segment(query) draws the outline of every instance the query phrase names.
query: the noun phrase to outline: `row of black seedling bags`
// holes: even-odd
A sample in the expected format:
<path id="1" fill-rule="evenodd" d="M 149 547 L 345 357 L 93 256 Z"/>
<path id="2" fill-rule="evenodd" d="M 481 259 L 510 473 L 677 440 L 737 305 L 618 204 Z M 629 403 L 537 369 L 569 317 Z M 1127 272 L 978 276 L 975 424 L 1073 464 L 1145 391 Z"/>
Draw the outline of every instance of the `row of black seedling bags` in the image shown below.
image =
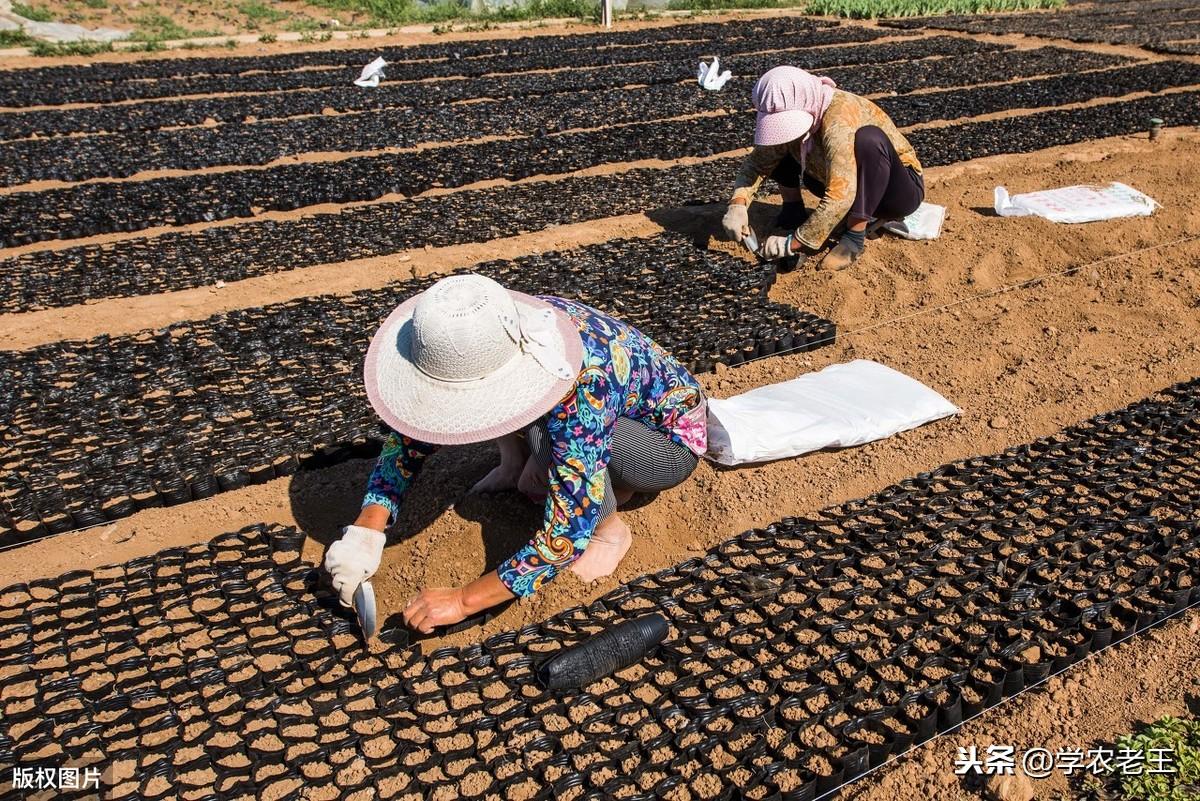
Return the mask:
<path id="1" fill-rule="evenodd" d="M 222 123 L 275 121 L 332 110 L 339 112 L 358 112 L 402 108 L 428 109 L 457 101 L 524 97 L 528 106 L 537 103 L 536 96 L 565 92 L 597 91 L 617 86 L 656 85 L 695 81 L 690 59 L 590 69 L 483 76 L 417 84 L 387 81 L 367 93 L 354 86 L 330 86 L 318 92 L 296 91 L 193 98 L 185 100 L 151 100 L 133 104 L 41 109 L 8 113 L 0 121 L 0 141 L 81 133 L 125 133 L 204 124 L 208 118 Z M 792 41 L 774 55 L 776 64 L 794 59 L 815 70 L 999 51 L 1006 47 L 944 35 L 923 38 L 801 49 Z M 768 55 L 750 52 L 732 56 L 739 73 L 731 87 L 753 78 L 752 72 L 762 71 Z M 730 61 L 729 50 L 719 53 L 725 63 Z"/>
<path id="2" fill-rule="evenodd" d="M 6 455 L 0 480 L 7 540 L 26 539 L 118 519 L 140 509 L 194 500 L 292 473 L 302 465 L 319 466 L 376 453 L 382 431 L 364 398 L 358 368 L 374 328 L 399 302 L 433 283 L 430 276 L 344 297 L 303 299 L 267 307 L 241 310 L 159 331 L 44 346 L 9 356 L 0 390 L 7 425 L 0 436 Z M 695 371 L 828 344 L 835 334 L 832 323 L 766 298 L 775 271 L 737 258 L 707 252 L 674 234 L 643 240 L 618 240 L 585 248 L 481 265 L 474 269 L 522 292 L 554 291 L 605 310 L 641 328 Z"/>
<path id="3" fill-rule="evenodd" d="M 392 108 L 331 117 L 321 116 L 239 125 L 188 128 L 142 134 L 23 140 L 0 145 L 0 183 L 11 185 L 50 179 L 70 182 L 101 177 L 124 177 L 155 169 L 191 170 L 223 165 L 255 165 L 306 152 L 350 152 L 472 140 L 487 136 L 544 135 L 562 130 L 597 128 L 725 110 L 733 113 L 749 109 L 748 91 L 755 69 L 724 93 L 704 92 L 690 82 L 549 95 L 532 104 L 528 97 L 448 106 Z M 1039 108 L 1200 83 L 1200 66 L 1180 61 L 1138 65 L 1124 70 L 1080 74 L 1000 86 L 880 99 L 880 104 L 901 127 L 941 119 L 955 119 L 1017 108 Z M 898 81 L 925 89 L 944 81 L 945 72 L 926 80 L 904 75 L 920 71 L 911 63 L 893 66 L 894 75 L 864 77 L 849 68 L 831 70 L 830 76 L 864 93 L 894 91 Z M 892 48 L 911 51 L 910 60 L 943 49 L 937 39 Z M 760 57 L 757 67 L 788 60 L 796 51 Z M 847 54 L 841 51 L 827 61 L 844 62 Z M 882 47 L 861 48 L 869 53 L 882 55 Z M 1037 58 L 1015 52 L 1009 60 Z M 956 72 L 959 82 L 972 79 L 966 73 Z M 1084 62 L 1076 70 L 1095 66 Z"/>

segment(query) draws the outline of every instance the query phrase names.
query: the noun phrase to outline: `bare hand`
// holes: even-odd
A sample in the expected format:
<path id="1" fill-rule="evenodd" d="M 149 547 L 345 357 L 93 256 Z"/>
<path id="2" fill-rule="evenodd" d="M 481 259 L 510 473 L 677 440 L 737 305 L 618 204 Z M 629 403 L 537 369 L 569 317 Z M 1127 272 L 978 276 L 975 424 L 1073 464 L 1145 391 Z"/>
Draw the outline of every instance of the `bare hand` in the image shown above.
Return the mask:
<path id="1" fill-rule="evenodd" d="M 468 615 L 464 602 L 462 588 L 425 588 L 414 598 L 409 603 L 402 613 L 406 625 L 424 634 L 432 633 L 434 627 L 452 625 L 465 619 Z"/>

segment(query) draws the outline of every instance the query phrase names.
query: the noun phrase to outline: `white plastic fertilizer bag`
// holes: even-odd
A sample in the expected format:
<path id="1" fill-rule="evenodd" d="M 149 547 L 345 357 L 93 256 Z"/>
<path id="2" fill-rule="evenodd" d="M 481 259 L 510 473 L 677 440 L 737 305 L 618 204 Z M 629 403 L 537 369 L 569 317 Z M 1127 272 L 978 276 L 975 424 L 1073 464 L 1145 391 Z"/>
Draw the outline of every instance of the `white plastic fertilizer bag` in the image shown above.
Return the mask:
<path id="1" fill-rule="evenodd" d="M 940 234 L 946 213 L 946 208 L 936 204 L 922 202 L 916 211 L 901 220 L 884 223 L 882 227 L 888 231 L 910 240 L 929 240 L 936 239 Z"/>
<path id="2" fill-rule="evenodd" d="M 998 215 L 1007 217 L 1037 215 L 1057 223 L 1080 223 L 1135 216 L 1149 216 L 1160 205 L 1150 197 L 1122 183 L 1114 182 L 1106 186 L 1081 185 L 1010 196 L 1003 185 L 994 189 L 994 208 Z"/>
<path id="3" fill-rule="evenodd" d="M 384 69 L 388 64 L 383 57 L 377 57 L 363 68 L 359 78 L 354 80 L 354 84 L 360 87 L 367 88 L 373 88 L 378 86 L 381 79 L 385 78 Z"/>
<path id="4" fill-rule="evenodd" d="M 727 466 L 787 458 L 824 448 L 858 446 L 959 413 L 959 409 L 934 390 L 905 375 L 871 360 L 854 360 L 785 382 L 756 389 L 729 399 L 708 399 L 708 458 Z"/>

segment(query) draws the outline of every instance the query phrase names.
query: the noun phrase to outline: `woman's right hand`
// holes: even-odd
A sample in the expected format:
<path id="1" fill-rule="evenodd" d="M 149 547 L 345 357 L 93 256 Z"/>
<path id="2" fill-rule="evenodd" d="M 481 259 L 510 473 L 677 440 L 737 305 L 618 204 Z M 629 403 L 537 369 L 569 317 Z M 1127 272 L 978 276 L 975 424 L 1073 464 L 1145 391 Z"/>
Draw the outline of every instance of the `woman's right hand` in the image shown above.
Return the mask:
<path id="1" fill-rule="evenodd" d="M 734 241 L 741 241 L 750 231 L 747 205 L 740 203 L 730 203 L 722 220 L 722 226 L 728 238 Z"/>
<path id="2" fill-rule="evenodd" d="M 373 576 L 379 568 L 386 540 L 385 532 L 356 525 L 344 527 L 342 537 L 330 545 L 325 556 L 324 565 L 331 578 L 331 583 L 343 607 L 353 606 L 353 597 L 360 584 Z"/>

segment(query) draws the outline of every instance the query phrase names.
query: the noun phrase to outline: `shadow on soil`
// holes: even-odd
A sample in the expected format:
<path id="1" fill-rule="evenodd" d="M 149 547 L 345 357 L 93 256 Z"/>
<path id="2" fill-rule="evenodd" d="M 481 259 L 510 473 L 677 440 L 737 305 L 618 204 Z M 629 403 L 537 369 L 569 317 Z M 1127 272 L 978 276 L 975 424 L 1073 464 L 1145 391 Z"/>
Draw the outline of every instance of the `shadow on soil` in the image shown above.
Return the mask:
<path id="1" fill-rule="evenodd" d="M 489 444 L 446 448 L 429 457 L 404 498 L 399 517 L 389 529 L 389 543 L 403 542 L 422 532 L 448 511 L 481 525 L 488 569 L 492 569 L 526 543 L 541 519 L 541 509 L 516 492 L 480 495 L 468 494 L 468 489 L 496 463 L 496 452 Z M 298 525 L 312 539 L 326 546 L 338 538 L 344 526 L 353 522 L 359 512 L 368 481 L 375 464 L 375 459 L 357 459 L 326 468 L 300 471 L 293 478 L 288 490 L 292 513 Z"/>

